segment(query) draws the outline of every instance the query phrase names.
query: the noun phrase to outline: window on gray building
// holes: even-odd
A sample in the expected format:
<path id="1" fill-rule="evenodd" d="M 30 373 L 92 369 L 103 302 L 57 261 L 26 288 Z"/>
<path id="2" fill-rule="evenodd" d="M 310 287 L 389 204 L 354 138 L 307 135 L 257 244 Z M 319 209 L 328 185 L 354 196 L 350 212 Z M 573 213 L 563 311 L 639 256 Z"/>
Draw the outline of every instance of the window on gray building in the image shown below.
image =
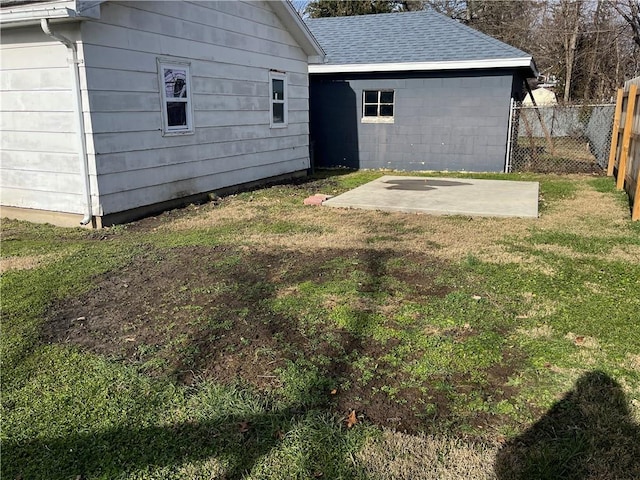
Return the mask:
<path id="1" fill-rule="evenodd" d="M 362 121 L 365 123 L 393 123 L 394 115 L 394 111 L 395 95 L 393 90 L 363 90 L 363 108 Z"/>

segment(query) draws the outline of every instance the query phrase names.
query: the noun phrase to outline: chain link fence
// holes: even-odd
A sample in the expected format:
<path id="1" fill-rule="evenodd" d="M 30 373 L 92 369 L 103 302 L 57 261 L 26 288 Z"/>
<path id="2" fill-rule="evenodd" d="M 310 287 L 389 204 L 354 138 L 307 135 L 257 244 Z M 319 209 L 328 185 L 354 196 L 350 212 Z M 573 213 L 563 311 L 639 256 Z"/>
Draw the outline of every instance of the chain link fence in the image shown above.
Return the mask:
<path id="1" fill-rule="evenodd" d="M 558 105 L 534 107 L 530 106 L 514 105 L 511 114 L 511 128 L 508 154 L 507 171 L 512 172 L 526 171 L 544 173 L 601 173 L 606 170 L 609 154 L 615 104 L 596 105 Z"/>

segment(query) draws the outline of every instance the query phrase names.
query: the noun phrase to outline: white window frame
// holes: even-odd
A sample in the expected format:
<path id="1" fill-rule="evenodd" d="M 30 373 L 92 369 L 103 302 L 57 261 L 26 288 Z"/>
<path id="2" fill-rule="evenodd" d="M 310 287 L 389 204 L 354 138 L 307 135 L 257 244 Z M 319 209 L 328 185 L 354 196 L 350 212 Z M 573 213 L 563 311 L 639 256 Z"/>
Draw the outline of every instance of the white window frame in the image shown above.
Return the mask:
<path id="1" fill-rule="evenodd" d="M 162 135 L 166 136 L 194 134 L 193 113 L 193 95 L 190 68 L 190 62 L 157 58 L 162 118 Z M 186 74 L 185 82 L 186 84 L 186 97 L 182 98 L 167 97 L 165 87 L 165 69 L 174 69 L 185 70 Z M 186 125 L 182 126 L 169 126 L 168 102 L 182 103 L 186 103 Z"/>
<path id="2" fill-rule="evenodd" d="M 394 89 L 367 89 L 362 91 L 362 110 L 361 123 L 382 123 L 393 124 L 396 111 L 396 97 Z M 393 116 L 380 116 L 380 109 L 381 105 L 392 105 L 393 109 Z M 381 103 L 381 94 L 384 92 L 393 92 L 393 103 Z M 365 116 L 365 109 L 367 105 L 377 105 L 377 116 Z M 366 93 L 372 91 L 377 92 L 377 99 L 376 103 L 365 103 Z"/>
<path id="3" fill-rule="evenodd" d="M 288 126 L 288 85 L 286 73 L 274 71 L 269 71 L 269 102 L 270 128 L 284 128 Z M 274 80 L 283 80 L 283 99 L 274 99 L 273 84 Z M 274 123 L 274 104 L 283 104 L 283 122 Z"/>

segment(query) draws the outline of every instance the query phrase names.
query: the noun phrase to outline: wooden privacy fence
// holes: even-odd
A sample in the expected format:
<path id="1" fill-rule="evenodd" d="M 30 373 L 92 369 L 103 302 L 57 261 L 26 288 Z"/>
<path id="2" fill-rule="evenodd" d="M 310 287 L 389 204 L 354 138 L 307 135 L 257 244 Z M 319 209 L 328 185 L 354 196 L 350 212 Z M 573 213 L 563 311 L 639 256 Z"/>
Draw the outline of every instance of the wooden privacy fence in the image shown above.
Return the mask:
<path id="1" fill-rule="evenodd" d="M 640 76 L 625 83 L 625 87 L 618 90 L 608 167 L 607 172 L 609 176 L 615 175 L 617 189 L 625 189 L 631 201 L 632 207 L 632 220 L 640 220 L 640 101 L 639 97 L 640 89 Z"/>

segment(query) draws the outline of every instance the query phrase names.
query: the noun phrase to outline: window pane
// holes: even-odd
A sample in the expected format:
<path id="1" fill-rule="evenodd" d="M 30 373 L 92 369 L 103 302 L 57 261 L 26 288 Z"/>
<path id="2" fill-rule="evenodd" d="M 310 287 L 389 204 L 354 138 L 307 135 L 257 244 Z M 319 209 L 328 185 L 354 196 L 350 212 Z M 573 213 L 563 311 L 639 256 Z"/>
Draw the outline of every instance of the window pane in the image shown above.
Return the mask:
<path id="1" fill-rule="evenodd" d="M 284 100 L 284 81 L 279 79 L 272 79 L 273 100 Z"/>
<path id="2" fill-rule="evenodd" d="M 273 122 L 274 124 L 279 123 L 284 123 L 284 104 L 282 103 L 273 103 Z"/>
<path id="3" fill-rule="evenodd" d="M 365 91 L 364 94 L 364 98 L 365 103 L 377 103 L 378 101 L 378 91 Z"/>
<path id="4" fill-rule="evenodd" d="M 393 116 L 393 105 L 381 105 L 380 108 L 380 116 L 386 117 Z"/>
<path id="5" fill-rule="evenodd" d="M 187 120 L 186 111 L 187 103 L 183 102 L 167 102 L 167 111 L 168 127 L 187 126 Z"/>
<path id="6" fill-rule="evenodd" d="M 167 98 L 187 98 L 186 71 L 187 70 L 165 68 L 164 73 L 165 90 Z"/>
<path id="7" fill-rule="evenodd" d="M 380 102 L 383 103 L 393 103 L 394 99 L 394 92 L 392 91 L 388 91 L 384 92 L 384 90 L 381 94 Z"/>
<path id="8" fill-rule="evenodd" d="M 374 117 L 378 115 L 377 110 L 377 105 L 365 105 L 364 112 L 364 116 L 368 117 L 369 116 L 374 116 Z"/>

